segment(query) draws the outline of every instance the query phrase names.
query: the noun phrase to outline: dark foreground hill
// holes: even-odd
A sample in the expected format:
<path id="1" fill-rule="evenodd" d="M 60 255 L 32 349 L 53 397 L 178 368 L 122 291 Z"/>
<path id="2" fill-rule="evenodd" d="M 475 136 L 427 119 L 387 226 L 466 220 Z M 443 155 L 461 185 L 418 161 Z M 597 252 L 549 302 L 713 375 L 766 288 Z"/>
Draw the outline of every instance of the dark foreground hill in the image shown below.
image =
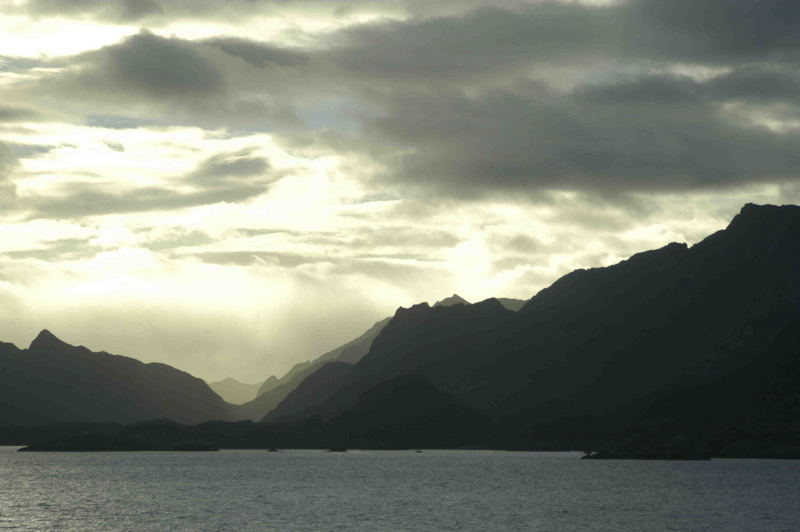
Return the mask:
<path id="1" fill-rule="evenodd" d="M 758 439 L 773 447 L 799 445 L 800 403 L 796 377 L 800 375 L 800 207 L 746 205 L 728 227 L 690 248 L 680 243 L 638 254 L 614 266 L 572 272 L 535 296 L 515 314 L 493 300 L 467 306 L 433 307 L 422 305 L 400 310 L 373 341 L 370 351 L 341 378 L 329 379 L 330 386 L 278 407 L 266 418 L 267 422 L 317 423 L 342 439 L 372 445 L 392 445 L 391 435 L 386 440 L 363 438 L 365 427 L 385 424 L 400 413 L 376 407 L 364 414 L 364 398 L 391 380 L 415 374 L 481 420 L 463 442 L 505 447 L 616 448 L 631 454 L 649 446 L 648 454 L 696 452 L 698 446 L 732 454 L 737 444 L 746 448 Z M 349 422 L 360 410 L 358 431 Z"/>
<path id="2" fill-rule="evenodd" d="M 128 423 L 147 420 L 166 418 L 183 423 L 198 423 L 202 421 L 231 419 L 231 406 L 225 402 L 202 380 L 165 364 L 155 363 L 146 364 L 134 359 L 69 345 L 44 329 L 25 351 L 10 344 L 0 344 L 0 426 L 37 425 L 62 422 L 107 422 Z"/>

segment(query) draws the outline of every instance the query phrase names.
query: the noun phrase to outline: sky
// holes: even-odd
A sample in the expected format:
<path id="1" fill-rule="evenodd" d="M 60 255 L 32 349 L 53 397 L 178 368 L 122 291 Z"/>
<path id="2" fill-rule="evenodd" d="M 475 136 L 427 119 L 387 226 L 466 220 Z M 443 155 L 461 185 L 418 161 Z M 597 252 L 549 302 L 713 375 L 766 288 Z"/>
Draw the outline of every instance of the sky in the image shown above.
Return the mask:
<path id="1" fill-rule="evenodd" d="M 0 339 L 25 346 L 45 327 L 72 344 L 171 364 L 211 381 L 229 376 L 256 383 L 353 338 L 399 307 L 457 294 L 474 301 L 494 296 L 527 299 L 572 269 L 604 266 L 673 241 L 693 243 L 726 225 L 745 203 L 798 203 L 800 150 L 800 2 L 785 0 L 476 1 L 469 0 L 0 0 Z"/>

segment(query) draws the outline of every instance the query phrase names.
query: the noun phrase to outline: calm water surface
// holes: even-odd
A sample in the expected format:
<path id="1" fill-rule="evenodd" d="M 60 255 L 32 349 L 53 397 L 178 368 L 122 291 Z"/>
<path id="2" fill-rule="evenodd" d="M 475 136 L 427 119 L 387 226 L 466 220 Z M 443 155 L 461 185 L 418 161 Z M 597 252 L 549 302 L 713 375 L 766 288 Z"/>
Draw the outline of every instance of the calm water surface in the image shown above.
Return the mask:
<path id="1" fill-rule="evenodd" d="M 517 453 L 473 451 L 379 452 L 326 453 L 319 451 L 225 451 L 218 453 L 16 453 L 10 448 L 0 448 L 0 529 L 32 531 L 159 531 L 398 530 L 655 531 L 746 531 L 795 532 L 800 530 L 800 461 L 718 460 L 703 462 L 583 461 L 574 453 Z"/>

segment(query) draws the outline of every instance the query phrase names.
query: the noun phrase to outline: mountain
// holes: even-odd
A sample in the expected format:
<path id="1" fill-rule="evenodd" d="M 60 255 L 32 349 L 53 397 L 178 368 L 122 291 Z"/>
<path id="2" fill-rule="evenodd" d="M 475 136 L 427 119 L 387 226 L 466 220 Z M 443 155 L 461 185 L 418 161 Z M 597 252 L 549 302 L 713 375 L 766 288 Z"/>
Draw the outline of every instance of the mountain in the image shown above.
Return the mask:
<path id="1" fill-rule="evenodd" d="M 321 356 L 314 360 L 296 364 L 286 375 L 279 379 L 273 376 L 266 380 L 259 390 L 256 398 L 242 407 L 239 416 L 243 419 L 250 419 L 259 420 L 274 409 L 307 377 L 311 375 L 325 364 L 334 361 L 356 364 L 367 353 L 374 339 L 392 318 L 387 317 L 374 325 L 360 337 Z M 453 295 L 436 302 L 433 307 L 447 307 L 459 305 L 470 305 L 471 303 L 457 294 Z M 523 300 L 504 298 L 498 300 L 502 305 L 511 310 L 518 310 L 527 302 Z"/>
<path id="2" fill-rule="evenodd" d="M 227 378 L 223 380 L 209 383 L 209 386 L 221 397 L 228 403 L 237 404 L 241 404 L 253 400 L 257 395 L 262 386 L 267 383 L 269 379 L 263 383 L 249 384 L 240 382 L 232 378 Z"/>
<path id="3" fill-rule="evenodd" d="M 269 379 L 262 385 L 256 398 L 238 407 L 234 416 L 238 419 L 245 419 L 260 420 L 286 398 L 304 379 L 329 362 L 342 362 L 352 364 L 358 362 L 369 350 L 373 340 L 387 324 L 391 318 L 385 318 L 375 324 L 357 338 L 338 347 L 310 361 L 296 364 L 282 378 L 273 380 Z"/>
<path id="4" fill-rule="evenodd" d="M 326 392 L 337 388 L 339 384 L 345 380 L 353 368 L 353 364 L 337 361 L 325 363 L 301 381 L 280 403 L 280 410 L 273 419 L 290 418 L 307 408 L 309 404 L 323 404 L 327 398 Z"/>
<path id="5" fill-rule="evenodd" d="M 447 307 L 457 305 L 470 305 L 471 303 L 457 294 L 453 294 L 453 295 L 436 302 L 433 306 L 436 307 Z M 527 302 L 527 300 L 508 298 L 494 298 L 507 309 L 515 312 L 521 309 Z"/>
<path id="6" fill-rule="evenodd" d="M 457 305 L 468 305 L 471 303 L 455 293 L 451 296 L 436 302 L 433 306 L 436 307 L 447 307 Z"/>
<path id="7" fill-rule="evenodd" d="M 677 243 L 635 255 L 613 266 L 573 271 L 536 295 L 515 313 L 492 299 L 472 305 L 436 306 L 420 305 L 400 310 L 375 338 L 368 353 L 341 379 L 332 380 L 329 388 L 315 391 L 325 399 L 278 406 L 264 421 L 319 419 L 333 433 L 348 434 L 342 424 L 377 386 L 408 375 L 419 376 L 462 408 L 490 420 L 492 435 L 484 442 L 509 447 L 530 447 L 542 444 L 572 448 L 622 446 L 637 434 L 657 446 L 676 441 L 696 441 L 700 434 L 714 434 L 715 449 L 734 449 L 739 434 L 769 430 L 776 442 L 799 428 L 800 397 L 790 378 L 800 373 L 800 206 L 760 206 L 747 204 L 726 228 L 691 247 Z"/>
<path id="8" fill-rule="evenodd" d="M 528 300 L 515 299 L 511 298 L 496 298 L 498 302 L 502 305 L 507 309 L 515 312 L 520 310 L 522 308 L 527 304 Z"/>
<path id="9" fill-rule="evenodd" d="M 132 358 L 91 351 L 85 347 L 70 345 L 46 330 L 42 330 L 26 351 L 11 344 L 0 344 L 0 426 L 43 424 L 61 422 L 109 422 L 126 423 L 164 418 L 183 423 L 195 423 L 212 419 L 227 420 L 231 415 L 231 408 L 201 380 L 165 364 L 155 363 L 146 364 Z"/>
<path id="10" fill-rule="evenodd" d="M 272 375 L 262 382 L 255 396 L 256 397 L 265 393 L 271 390 L 280 384 L 280 380 L 277 376 Z"/>

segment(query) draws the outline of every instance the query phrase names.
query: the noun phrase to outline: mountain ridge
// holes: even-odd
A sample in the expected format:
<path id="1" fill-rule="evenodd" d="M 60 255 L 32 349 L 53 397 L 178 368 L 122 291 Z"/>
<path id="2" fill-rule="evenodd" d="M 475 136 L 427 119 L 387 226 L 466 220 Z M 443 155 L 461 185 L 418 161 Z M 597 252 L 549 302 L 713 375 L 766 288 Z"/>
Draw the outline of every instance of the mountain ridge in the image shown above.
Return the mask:
<path id="1" fill-rule="evenodd" d="M 25 351 L 9 344 L 0 352 L 0 404 L 15 406 L 9 409 L 0 409 L 0 425 L 25 425 L 62 422 L 132 422 L 166 418 L 185 423 L 195 423 L 212 419 L 228 420 L 231 415 L 230 407 L 200 379 L 186 372 L 159 362 L 145 363 L 134 358 L 92 351 L 85 347 L 71 345 L 44 328 Z"/>
<path id="2" fill-rule="evenodd" d="M 537 294 L 518 312 L 470 319 L 476 306 L 431 307 L 425 303 L 401 310 L 375 339 L 369 352 L 336 389 L 323 391 L 330 400 L 303 410 L 305 418 L 319 417 L 336 430 L 335 420 L 357 404 L 359 397 L 380 382 L 407 374 L 419 374 L 462 404 L 492 417 L 506 439 L 522 446 L 536 438 L 579 444 L 612 439 L 647 420 L 648 412 L 660 411 L 658 419 L 679 413 L 654 406 L 687 390 L 714 386 L 748 368 L 770 380 L 775 374 L 762 370 L 758 356 L 776 341 L 775 364 L 792 366 L 792 345 L 776 340 L 800 320 L 800 208 L 746 205 L 725 229 L 692 246 L 674 243 L 635 255 L 612 266 L 571 272 Z M 766 406 L 740 422 L 752 424 Z M 280 406 L 265 421 L 274 422 L 280 412 Z M 483 310 L 495 308 L 489 302 Z"/>

